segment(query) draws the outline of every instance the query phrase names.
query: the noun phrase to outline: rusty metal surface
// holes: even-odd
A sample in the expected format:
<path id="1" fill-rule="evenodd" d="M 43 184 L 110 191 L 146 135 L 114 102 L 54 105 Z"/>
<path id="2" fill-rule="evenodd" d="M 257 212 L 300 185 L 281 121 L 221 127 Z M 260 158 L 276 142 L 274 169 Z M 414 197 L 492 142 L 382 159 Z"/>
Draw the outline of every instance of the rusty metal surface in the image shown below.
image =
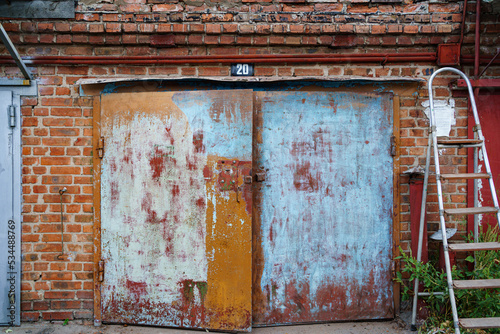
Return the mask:
<path id="1" fill-rule="evenodd" d="M 476 99 L 476 103 L 482 131 L 485 138 L 485 143 L 488 156 L 495 186 L 498 192 L 500 185 L 500 138 L 498 131 L 500 124 L 500 114 L 497 109 L 500 104 L 500 91 L 483 89 Z M 489 185 L 487 179 L 482 180 L 478 180 L 479 198 L 480 206 L 494 206 Z M 485 232 L 488 226 L 496 227 L 497 223 L 496 216 L 491 214 L 479 215 L 479 222 Z M 467 195 L 469 203 L 469 207 L 473 207 L 474 192 L 473 187 L 473 180 L 468 181 Z M 469 113 L 468 128 L 469 134 L 469 138 L 474 138 L 474 120 L 471 112 Z M 473 150 L 469 148 L 468 161 L 468 171 L 472 173 L 474 164 L 473 159 Z M 468 215 L 468 230 L 473 231 L 474 222 L 473 215 Z M 485 172 L 484 162 L 481 155 L 479 158 L 479 172 Z"/>
<path id="2" fill-rule="evenodd" d="M 392 242 L 393 162 L 390 152 L 393 129 L 392 101 L 390 96 L 355 92 L 275 92 L 256 92 L 254 123 L 254 168 L 266 170 L 265 182 L 254 184 L 254 225 L 253 320 L 256 325 L 284 324 L 309 322 L 393 318 L 393 296 L 391 276 Z"/>
<path id="3" fill-rule="evenodd" d="M 158 93 L 133 93 L 103 95 L 101 105 L 101 134 L 105 139 L 105 150 L 101 168 L 101 226 L 102 258 L 105 262 L 104 279 L 101 286 L 102 318 L 103 322 L 112 322 L 226 330 L 251 330 L 251 217 L 252 205 L 251 184 L 244 182 L 251 174 L 252 145 L 252 92 L 247 90 Z"/>

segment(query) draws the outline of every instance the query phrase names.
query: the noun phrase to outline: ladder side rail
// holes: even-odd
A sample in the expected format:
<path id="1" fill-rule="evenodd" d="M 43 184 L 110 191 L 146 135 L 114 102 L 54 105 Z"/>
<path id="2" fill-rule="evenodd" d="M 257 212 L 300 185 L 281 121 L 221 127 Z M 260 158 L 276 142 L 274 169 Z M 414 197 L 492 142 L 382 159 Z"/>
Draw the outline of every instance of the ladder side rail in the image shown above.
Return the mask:
<path id="1" fill-rule="evenodd" d="M 452 311 L 454 325 L 456 334 L 460 334 L 457 309 L 453 286 L 452 273 L 448 249 L 448 242 L 446 236 L 446 223 L 444 217 L 444 206 L 443 201 L 442 186 L 440 178 L 439 155 L 437 145 L 437 138 L 434 131 L 433 137 L 432 136 L 434 148 L 433 150 L 435 163 L 436 183 L 438 195 L 438 199 L 440 222 L 440 228 L 442 232 L 442 238 L 446 271 L 447 275 L 447 279 L 448 289 Z M 433 111 L 431 107 L 431 109 L 431 114 Z"/>
<path id="2" fill-rule="evenodd" d="M 456 334 L 460 334 L 459 324 L 453 285 L 449 255 L 448 250 L 448 243 L 446 237 L 446 224 L 444 218 L 444 208 L 441 182 L 440 177 L 439 154 L 437 145 L 436 126 L 435 122 L 433 92 L 432 83 L 437 74 L 450 69 L 451 71 L 464 76 L 461 72 L 453 68 L 442 68 L 433 73 L 428 83 L 430 116 L 432 136 L 434 160 L 435 166 L 436 182 L 438 199 L 440 222 L 440 226 L 442 233 L 442 237 L 443 245 L 448 288 L 454 324 L 455 332 Z"/>
<path id="3" fill-rule="evenodd" d="M 426 164 L 424 178 L 422 198 L 420 216 L 419 227 L 419 231 L 417 253 L 417 261 L 420 262 L 422 255 L 422 247 L 424 235 L 424 228 L 426 212 L 426 204 L 427 196 L 428 182 L 430 170 L 430 162 L 432 146 L 431 131 L 432 131 L 430 126 L 429 128 L 428 147 L 426 157 Z M 420 279 L 416 278 L 414 284 L 414 292 L 412 314 L 412 319 L 411 323 L 412 329 L 416 330 L 416 323 L 417 309 L 419 284 L 419 280 Z"/>
<path id="4" fill-rule="evenodd" d="M 479 180 L 475 179 L 473 181 L 473 206 L 478 208 L 479 204 L 479 190 L 478 183 L 479 185 Z M 478 166 L 479 166 L 478 162 L 479 150 L 478 146 L 473 149 L 473 172 L 477 174 L 479 170 Z M 474 242 L 478 243 L 478 237 L 479 215 L 473 215 L 474 231 L 473 229 Z M 474 252 L 474 264 L 475 262 L 476 252 L 475 254 Z M 477 134 L 474 135 L 477 136 Z"/>

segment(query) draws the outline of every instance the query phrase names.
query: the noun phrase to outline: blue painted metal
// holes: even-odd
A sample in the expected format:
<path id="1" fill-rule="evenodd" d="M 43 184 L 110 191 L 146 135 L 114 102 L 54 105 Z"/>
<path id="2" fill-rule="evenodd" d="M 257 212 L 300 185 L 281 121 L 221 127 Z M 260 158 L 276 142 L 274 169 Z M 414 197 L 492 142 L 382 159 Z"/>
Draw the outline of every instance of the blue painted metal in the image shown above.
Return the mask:
<path id="1" fill-rule="evenodd" d="M 269 82 L 223 82 L 215 80 L 199 79 L 175 79 L 165 80 L 151 79 L 141 81 L 150 89 L 154 89 L 158 91 L 170 91 L 174 83 L 176 90 L 224 90 L 251 89 L 255 91 L 293 91 L 307 89 L 311 90 L 318 89 L 323 89 L 350 88 L 357 89 L 360 87 L 373 87 L 373 91 L 382 93 L 387 90 L 388 85 L 388 81 L 378 81 L 358 79 L 354 80 L 336 81 L 320 81 L 316 80 L 306 81 L 301 80 Z M 107 94 L 120 92 L 123 88 L 128 88 L 137 84 L 137 81 L 119 81 L 106 83 L 105 84 L 101 94 Z M 394 81 L 389 81 L 392 89 L 398 86 L 402 88 L 408 85 L 409 80 Z M 87 95 L 81 85 L 79 93 L 83 96 Z"/>
<path id="2" fill-rule="evenodd" d="M 20 124 L 19 101 L 18 96 L 14 107 L 13 91 L 0 91 L 0 134 L 0 188 L 3 192 L 0 204 L 0 325 L 20 325 L 20 305 L 21 255 L 20 251 L 21 237 L 21 211 L 20 206 L 21 200 L 20 157 L 21 153 L 20 136 Z M 9 114 L 15 117 L 12 124 Z"/>
<path id="3" fill-rule="evenodd" d="M 254 268 L 254 324 L 283 324 L 321 321 L 388 318 L 393 316 L 393 298 L 391 276 L 392 242 L 393 160 L 390 154 L 390 140 L 393 132 L 392 115 L 391 96 L 363 93 L 303 92 L 257 92 L 256 96 L 257 120 L 257 137 L 254 155 L 254 167 L 267 170 L 267 178 L 257 193 L 259 214 L 254 225 Z"/>
<path id="4" fill-rule="evenodd" d="M 2 17 L 11 18 L 35 18 L 39 19 L 58 18 L 68 18 L 75 19 L 75 2 L 71 0 L 25 1 L 21 0 L 12 0 L 10 1 L 0 1 L 0 13 L 2 13 Z"/>

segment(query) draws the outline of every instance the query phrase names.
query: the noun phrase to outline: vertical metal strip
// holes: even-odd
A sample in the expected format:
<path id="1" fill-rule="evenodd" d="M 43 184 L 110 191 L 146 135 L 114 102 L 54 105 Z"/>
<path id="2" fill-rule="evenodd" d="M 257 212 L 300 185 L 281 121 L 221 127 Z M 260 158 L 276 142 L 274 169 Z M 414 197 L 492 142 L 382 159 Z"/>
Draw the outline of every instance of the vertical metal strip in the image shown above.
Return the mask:
<path id="1" fill-rule="evenodd" d="M 395 267 L 394 268 L 395 272 L 399 271 L 400 265 L 400 261 L 395 259 L 400 255 L 399 249 L 400 243 L 400 226 L 401 222 L 400 215 L 400 143 L 400 99 L 398 95 L 393 96 L 393 135 L 395 139 L 395 155 L 393 158 L 393 230 L 393 259 Z M 401 298 L 400 293 L 400 284 L 395 282 L 393 287 L 394 293 L 394 307 L 395 315 L 400 314 L 400 302 Z"/>
<path id="2" fill-rule="evenodd" d="M 430 169 L 430 160 L 432 147 L 432 143 L 431 136 L 432 129 L 433 128 L 429 127 L 429 135 L 427 151 L 426 158 L 426 163 L 423 188 L 422 197 L 420 218 L 419 227 L 419 233 L 417 253 L 417 261 L 421 261 L 422 251 L 422 247 L 424 235 L 424 229 L 426 210 L 426 201 L 428 185 L 428 181 Z M 419 280 L 420 279 L 416 278 L 414 284 L 414 292 L 412 312 L 412 317 L 411 324 L 412 330 L 416 330 L 416 322 L 418 299 Z"/>
<path id="3" fill-rule="evenodd" d="M 438 200 L 440 221 L 440 226 L 443 238 L 442 239 L 444 252 L 445 264 L 447 275 L 447 279 L 449 294 L 455 330 L 455 334 L 460 334 L 455 296 L 453 286 L 450 261 L 448 249 L 448 242 L 446 236 L 446 225 L 444 217 L 444 210 L 442 189 L 440 175 L 439 154 L 437 144 L 437 138 L 435 130 L 435 122 L 433 94 L 433 89 L 432 84 L 436 75 L 444 71 L 450 71 L 463 77 L 467 83 L 471 100 L 471 104 L 474 112 L 474 116 L 477 124 L 479 124 L 472 88 L 468 79 L 461 71 L 453 68 L 442 68 L 433 73 L 433 74 L 429 80 L 428 86 L 430 114 L 430 118 L 431 122 L 433 151 L 434 159 Z M 482 137 L 481 133 L 478 132 L 479 136 Z"/>
<path id="4" fill-rule="evenodd" d="M 93 186 L 93 190 L 94 222 L 93 226 L 94 250 L 94 273 L 93 277 L 94 281 L 94 326 L 100 326 L 102 318 L 101 309 L 101 283 L 99 280 L 99 263 L 101 259 L 101 181 L 101 160 L 98 155 L 97 152 L 99 145 L 101 126 L 100 122 L 101 114 L 101 109 L 100 96 L 94 96 L 93 105 Z"/>

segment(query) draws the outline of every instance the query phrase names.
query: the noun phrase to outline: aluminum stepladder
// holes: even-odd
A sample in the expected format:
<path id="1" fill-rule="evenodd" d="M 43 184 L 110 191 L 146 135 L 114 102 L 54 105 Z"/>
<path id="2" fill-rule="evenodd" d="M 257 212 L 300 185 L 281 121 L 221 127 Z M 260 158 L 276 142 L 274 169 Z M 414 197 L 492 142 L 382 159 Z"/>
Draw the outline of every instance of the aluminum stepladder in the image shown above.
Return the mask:
<path id="1" fill-rule="evenodd" d="M 434 157 L 436 182 L 439 208 L 440 227 L 443 245 L 448 288 L 453 318 L 455 333 L 460 334 L 460 326 L 464 328 L 500 328 L 500 317 L 494 318 L 458 318 L 454 289 L 500 288 L 500 279 L 478 280 L 453 280 L 450 263 L 449 250 L 457 252 L 493 250 L 500 250 L 500 242 L 478 242 L 478 214 L 489 213 L 496 214 L 497 223 L 500 228 L 500 219 L 499 206 L 483 136 L 480 124 L 472 87 L 470 81 L 464 73 L 454 68 L 445 67 L 440 69 L 433 73 L 428 82 L 430 117 L 429 139 L 428 143 L 420 219 L 417 257 L 417 261 L 421 261 L 423 236 L 426 208 L 426 200 L 432 150 Z M 436 122 L 434 106 L 432 82 L 437 75 L 446 71 L 452 72 L 461 76 L 467 84 L 470 102 L 476 126 L 475 126 L 475 139 L 438 139 L 436 132 Z M 442 181 L 453 179 L 474 179 L 474 207 L 469 208 L 445 209 L 443 204 Z M 439 160 L 438 148 L 474 148 L 474 173 L 452 174 L 441 174 Z M 453 244 L 449 245 L 446 236 L 445 215 L 474 215 L 474 242 Z M 478 179 L 488 179 L 494 207 L 478 207 Z M 418 292 L 419 282 L 417 278 L 414 283 L 414 294 L 412 314 L 412 329 L 416 329 L 417 300 L 419 296 L 429 295 Z M 486 173 L 478 173 L 478 153 L 482 153 Z"/>

